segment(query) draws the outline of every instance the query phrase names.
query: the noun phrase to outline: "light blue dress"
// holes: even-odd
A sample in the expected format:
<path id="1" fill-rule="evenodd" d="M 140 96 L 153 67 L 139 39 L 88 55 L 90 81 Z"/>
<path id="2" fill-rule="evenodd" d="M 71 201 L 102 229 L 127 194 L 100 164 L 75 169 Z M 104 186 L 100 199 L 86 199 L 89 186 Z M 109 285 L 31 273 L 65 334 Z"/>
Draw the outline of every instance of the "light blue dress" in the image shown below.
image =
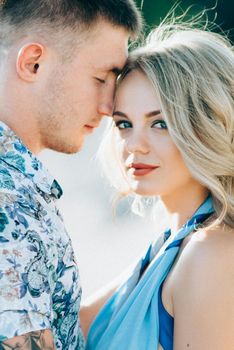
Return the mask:
<path id="1" fill-rule="evenodd" d="M 156 350 L 161 341 L 164 350 L 170 350 L 174 339 L 170 339 L 171 335 L 165 336 L 160 329 L 160 316 L 162 320 L 162 310 L 159 303 L 161 285 L 167 276 L 174 262 L 184 238 L 197 228 L 214 212 L 212 204 L 212 199 L 210 195 L 197 210 L 193 216 L 176 234 L 172 242 L 161 249 L 164 243 L 167 231 L 153 244 L 149 248 L 144 258 L 140 260 L 132 275 L 109 300 L 99 313 L 91 326 L 88 337 L 86 350 Z"/>

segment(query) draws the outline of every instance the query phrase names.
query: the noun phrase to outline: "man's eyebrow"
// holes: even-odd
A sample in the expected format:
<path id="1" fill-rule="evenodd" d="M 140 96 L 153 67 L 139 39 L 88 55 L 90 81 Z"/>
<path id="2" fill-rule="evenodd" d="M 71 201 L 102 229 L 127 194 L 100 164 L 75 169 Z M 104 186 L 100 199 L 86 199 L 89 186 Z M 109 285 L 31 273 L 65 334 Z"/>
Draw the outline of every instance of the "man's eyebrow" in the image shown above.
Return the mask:
<path id="1" fill-rule="evenodd" d="M 105 72 L 111 72 L 117 77 L 122 73 L 123 69 L 122 67 L 112 66 L 105 66 L 103 67 L 98 68 L 97 66 L 97 70 L 98 70 L 104 73 Z"/>
<path id="2" fill-rule="evenodd" d="M 149 112 L 144 115 L 147 117 L 147 118 L 155 116 L 161 113 L 161 110 L 156 110 Z M 112 115 L 113 116 L 118 116 L 126 118 L 128 118 L 128 116 L 124 113 L 120 111 L 116 110 L 118 111 L 114 111 Z"/>
<path id="3" fill-rule="evenodd" d="M 113 67 L 111 70 L 111 72 L 113 72 L 117 77 L 122 73 L 122 69 L 121 69 L 117 67 Z"/>

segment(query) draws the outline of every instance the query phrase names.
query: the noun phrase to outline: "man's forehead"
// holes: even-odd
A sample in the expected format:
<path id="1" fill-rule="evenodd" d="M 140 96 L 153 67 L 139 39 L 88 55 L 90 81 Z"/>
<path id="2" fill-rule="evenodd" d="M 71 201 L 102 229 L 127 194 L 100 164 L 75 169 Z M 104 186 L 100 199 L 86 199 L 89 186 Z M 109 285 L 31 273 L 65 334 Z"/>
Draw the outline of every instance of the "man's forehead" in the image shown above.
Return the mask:
<path id="1" fill-rule="evenodd" d="M 96 66 L 104 70 L 112 71 L 116 72 L 121 71 L 126 62 L 128 54 L 128 46 L 129 34 L 121 28 L 117 28 L 112 25 L 108 24 L 106 28 L 105 27 L 106 23 L 103 27 L 98 36 L 97 33 L 93 39 L 87 42 L 84 48 L 88 57 L 96 57 Z M 104 27 L 106 31 L 103 31 Z"/>
<path id="2" fill-rule="evenodd" d="M 96 65 L 97 69 L 104 71 L 110 71 L 114 73 L 115 75 L 119 75 L 121 73 L 124 66 L 126 62 L 128 56 L 128 52 L 126 49 L 126 52 L 122 52 L 122 54 L 119 53 L 118 56 L 113 54 L 108 57 L 103 57 L 103 58 L 100 62 L 96 61 Z"/>

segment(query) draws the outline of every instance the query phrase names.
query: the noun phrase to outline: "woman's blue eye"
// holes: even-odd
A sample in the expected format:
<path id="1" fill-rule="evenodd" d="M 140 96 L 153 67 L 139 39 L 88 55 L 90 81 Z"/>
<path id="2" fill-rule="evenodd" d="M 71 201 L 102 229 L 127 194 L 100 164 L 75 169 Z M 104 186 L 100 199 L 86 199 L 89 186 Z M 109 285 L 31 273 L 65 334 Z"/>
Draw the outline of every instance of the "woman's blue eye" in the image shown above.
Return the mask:
<path id="1" fill-rule="evenodd" d="M 152 127 L 154 127 L 160 129 L 167 129 L 167 125 L 165 121 L 163 120 L 157 120 L 152 123 Z"/>
<path id="2" fill-rule="evenodd" d="M 122 129 L 131 128 L 132 124 L 131 126 L 131 123 L 125 120 L 118 120 L 120 121 L 116 121 L 115 124 L 118 129 Z"/>

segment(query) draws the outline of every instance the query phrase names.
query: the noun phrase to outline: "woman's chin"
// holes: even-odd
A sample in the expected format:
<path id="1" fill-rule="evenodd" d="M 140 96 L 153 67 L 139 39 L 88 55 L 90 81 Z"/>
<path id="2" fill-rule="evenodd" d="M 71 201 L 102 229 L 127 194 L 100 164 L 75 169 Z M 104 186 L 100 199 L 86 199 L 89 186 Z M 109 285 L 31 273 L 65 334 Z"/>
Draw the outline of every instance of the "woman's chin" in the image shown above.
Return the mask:
<path id="1" fill-rule="evenodd" d="M 151 190 L 153 189 L 148 189 L 142 186 L 143 187 L 139 186 L 132 186 L 131 188 L 133 193 L 134 193 L 141 196 L 149 197 L 158 196 L 159 194 L 158 192 L 154 191 Z"/>

